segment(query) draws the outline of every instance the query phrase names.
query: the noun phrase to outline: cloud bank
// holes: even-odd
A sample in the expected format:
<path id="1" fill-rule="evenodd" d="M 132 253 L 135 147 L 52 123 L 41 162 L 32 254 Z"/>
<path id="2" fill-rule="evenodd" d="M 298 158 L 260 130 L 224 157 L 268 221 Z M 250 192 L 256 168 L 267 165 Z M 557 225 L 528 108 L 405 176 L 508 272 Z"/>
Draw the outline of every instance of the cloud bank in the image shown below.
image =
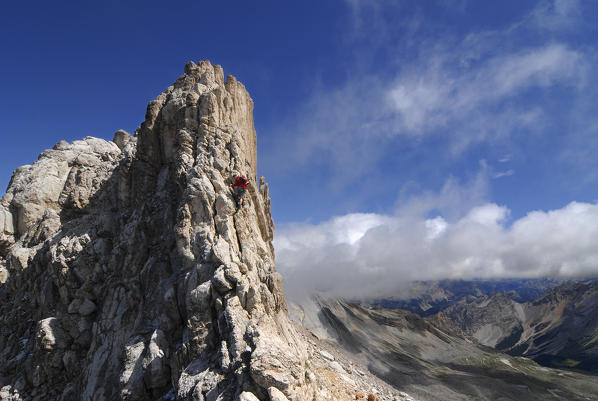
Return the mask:
<path id="1" fill-rule="evenodd" d="M 413 280 L 489 278 L 580 277 L 598 276 L 598 203 L 572 202 L 563 208 L 549 211 L 534 211 L 508 225 L 509 209 L 491 202 L 473 207 L 463 216 L 451 222 L 440 216 L 425 218 L 415 214 L 388 216 L 376 214 L 351 214 L 333 218 L 320 224 L 291 224 L 278 229 L 275 240 L 277 266 L 285 280 L 285 289 L 291 298 L 299 298 L 314 291 L 345 297 L 374 297 L 396 293 L 405 283 Z"/>

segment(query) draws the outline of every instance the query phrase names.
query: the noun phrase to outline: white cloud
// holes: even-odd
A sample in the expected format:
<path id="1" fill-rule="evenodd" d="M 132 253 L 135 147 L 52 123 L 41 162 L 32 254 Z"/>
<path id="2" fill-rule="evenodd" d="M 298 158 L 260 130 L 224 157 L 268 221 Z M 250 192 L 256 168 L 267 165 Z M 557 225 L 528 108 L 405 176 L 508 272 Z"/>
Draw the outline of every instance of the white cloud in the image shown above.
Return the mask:
<path id="1" fill-rule="evenodd" d="M 512 169 L 508 169 L 510 170 L 502 171 L 498 172 L 493 175 L 493 178 L 498 178 L 511 176 L 514 174 L 514 170 Z"/>
<path id="2" fill-rule="evenodd" d="M 461 52 L 453 53 L 455 49 L 435 50 L 425 57 L 428 61 L 407 74 L 400 74 L 388 91 L 388 98 L 397 115 L 397 133 L 420 135 L 430 132 L 435 128 L 457 125 L 466 131 L 467 136 L 479 136 L 481 131 L 473 130 L 469 122 L 474 114 L 480 116 L 486 125 L 492 126 L 497 120 L 495 111 L 486 109 L 532 88 L 545 88 L 560 84 L 581 85 L 584 77 L 585 64 L 583 55 L 564 44 L 555 43 L 546 46 L 529 48 L 515 53 L 503 54 L 488 58 L 467 68 L 459 68 Z M 517 111 L 515 115 L 519 123 L 533 124 L 543 114 L 537 107 Z M 508 113 L 509 120 L 513 120 L 513 110 Z"/>
<path id="3" fill-rule="evenodd" d="M 443 234 L 446 230 L 448 226 L 447 222 L 443 217 L 437 216 L 437 217 L 430 219 L 425 220 L 426 236 L 426 240 L 431 241 Z"/>
<path id="4" fill-rule="evenodd" d="M 285 279 L 285 286 L 290 296 L 296 298 L 314 291 L 323 291 L 331 294 L 352 297 L 372 297 L 394 293 L 405 283 L 412 280 L 456 278 L 535 277 L 549 276 L 568 277 L 585 277 L 598 275 L 598 204 L 573 202 L 563 208 L 546 212 L 534 211 L 514 222 L 511 226 L 507 225 L 509 210 L 505 207 L 490 203 L 474 207 L 464 216 L 451 222 L 442 217 L 428 218 L 407 215 L 387 216 L 372 214 L 350 214 L 316 225 L 307 224 L 279 229 L 276 234 L 275 244 L 278 268 Z"/>
<path id="5" fill-rule="evenodd" d="M 285 231 L 289 234 L 276 240 L 280 246 L 286 249 L 300 249 L 306 246 L 314 247 L 324 243 L 334 246 L 340 244 L 344 244 L 353 245 L 358 242 L 369 229 L 373 227 L 386 224 L 390 221 L 388 217 L 374 214 L 362 214 L 356 213 L 347 218 L 334 218 L 317 226 L 315 226 L 305 223 L 292 223 L 285 226 Z"/>

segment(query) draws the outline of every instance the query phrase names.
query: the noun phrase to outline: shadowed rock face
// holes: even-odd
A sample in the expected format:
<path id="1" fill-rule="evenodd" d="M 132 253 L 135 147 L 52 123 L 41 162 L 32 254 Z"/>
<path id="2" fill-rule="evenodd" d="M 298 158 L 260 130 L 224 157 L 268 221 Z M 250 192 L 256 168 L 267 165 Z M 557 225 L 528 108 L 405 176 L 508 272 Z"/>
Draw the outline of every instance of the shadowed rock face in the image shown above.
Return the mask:
<path id="1" fill-rule="evenodd" d="M 118 130 L 112 142 L 90 137 L 69 144 L 63 141 L 41 154 L 36 163 L 17 169 L 0 204 L 0 399 L 114 400 L 125 399 L 231 400 L 241 396 L 267 399 L 268 391 L 297 400 L 313 399 L 318 391 L 317 382 L 307 380 L 306 345 L 288 322 L 280 275 L 274 270 L 273 231 L 268 188 L 263 179 L 256 183 L 256 136 L 252 119 L 253 102 L 242 84 L 230 75 L 225 81 L 221 67 L 205 61 L 186 64 L 184 75 L 148 105 L 145 120 L 133 136 Z M 244 205 L 238 211 L 230 186 L 237 173 L 251 178 Z"/>

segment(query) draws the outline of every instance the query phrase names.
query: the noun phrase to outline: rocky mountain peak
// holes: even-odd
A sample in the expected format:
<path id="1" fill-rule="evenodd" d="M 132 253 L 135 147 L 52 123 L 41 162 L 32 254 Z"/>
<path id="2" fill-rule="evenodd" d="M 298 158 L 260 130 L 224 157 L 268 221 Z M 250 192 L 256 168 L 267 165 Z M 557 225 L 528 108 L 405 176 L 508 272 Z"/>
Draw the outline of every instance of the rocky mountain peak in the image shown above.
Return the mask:
<path id="1" fill-rule="evenodd" d="M 274 267 L 273 230 L 268 189 L 264 179 L 256 180 L 256 136 L 252 115 L 253 103 L 245 87 L 229 74 L 225 82 L 222 67 L 204 61 L 188 63 L 182 76 L 148 105 L 145 119 L 133 136 L 120 129 L 111 142 L 91 137 L 69 143 L 63 141 L 43 152 L 35 163 L 17 169 L 0 204 L 0 399 L 89 400 L 285 400 L 339 399 L 336 393 L 357 386 L 356 381 L 332 369 L 313 351 L 315 344 L 288 320 L 281 278 Z M 235 176 L 242 174 L 250 178 L 247 193 L 238 207 L 231 185 Z"/>

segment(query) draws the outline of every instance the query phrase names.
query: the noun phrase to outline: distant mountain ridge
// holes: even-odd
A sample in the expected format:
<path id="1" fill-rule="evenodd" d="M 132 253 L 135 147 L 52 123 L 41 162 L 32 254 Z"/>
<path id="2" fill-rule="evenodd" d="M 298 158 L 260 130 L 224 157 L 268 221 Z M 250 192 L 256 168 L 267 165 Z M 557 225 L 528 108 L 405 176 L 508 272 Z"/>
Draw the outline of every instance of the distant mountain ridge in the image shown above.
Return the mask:
<path id="1" fill-rule="evenodd" d="M 435 326 L 432 321 L 405 310 L 395 309 L 375 308 L 362 303 L 333 299 L 315 298 L 300 304 L 289 304 L 289 313 L 292 318 L 301 323 L 319 338 L 342 346 L 360 366 L 367 365 L 369 370 L 393 385 L 406 391 L 422 400 L 464 401 L 469 400 L 582 400 L 595 399 L 598 395 L 598 382 L 588 375 L 542 367 L 530 359 L 507 355 Z"/>
<path id="2" fill-rule="evenodd" d="M 548 290 L 568 282 L 564 280 L 552 278 L 542 278 L 538 279 L 507 279 L 477 280 L 450 280 L 428 281 L 417 281 L 410 283 L 407 289 L 402 291 L 398 296 L 382 298 L 371 301 L 371 305 L 387 308 L 398 308 L 410 311 L 421 316 L 427 316 L 432 315 L 458 302 L 467 297 L 475 298 L 498 293 L 506 292 L 510 298 L 518 302 L 526 302 L 540 297 Z"/>
<path id="3" fill-rule="evenodd" d="M 465 297 L 458 302 L 427 318 L 429 322 L 436 326 L 475 340 L 480 343 L 514 355 L 530 357 L 542 364 L 548 366 L 579 369 L 594 372 L 598 371 L 598 281 L 562 284 L 545 292 L 541 297 L 525 302 L 519 302 L 513 299 L 509 293 L 497 293 L 475 297 Z"/>

